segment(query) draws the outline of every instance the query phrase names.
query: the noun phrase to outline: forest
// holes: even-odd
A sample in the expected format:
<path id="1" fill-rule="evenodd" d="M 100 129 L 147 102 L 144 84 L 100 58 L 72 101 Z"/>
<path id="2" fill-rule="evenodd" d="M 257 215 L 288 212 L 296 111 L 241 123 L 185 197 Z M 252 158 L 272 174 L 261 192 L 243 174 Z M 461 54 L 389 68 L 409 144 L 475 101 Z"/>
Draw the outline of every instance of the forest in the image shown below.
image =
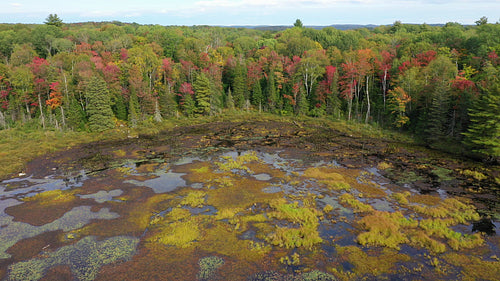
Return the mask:
<path id="1" fill-rule="evenodd" d="M 452 150 L 494 162 L 500 155 L 500 23 L 490 23 L 483 16 L 473 27 L 450 22 L 441 27 L 424 24 L 404 24 L 398 21 L 391 25 L 342 31 L 331 27 L 316 29 L 304 27 L 299 19 L 291 28 L 278 31 L 228 27 L 143 25 L 117 22 L 94 22 L 66 24 L 56 15 L 50 15 L 44 24 L 0 24 L 0 130 L 17 127 L 46 130 L 102 131 L 120 126 L 152 126 L 166 118 L 194 117 L 204 115 L 219 115 L 229 111 L 267 112 L 284 116 L 309 116 L 377 126 L 407 133 L 430 147 Z"/>

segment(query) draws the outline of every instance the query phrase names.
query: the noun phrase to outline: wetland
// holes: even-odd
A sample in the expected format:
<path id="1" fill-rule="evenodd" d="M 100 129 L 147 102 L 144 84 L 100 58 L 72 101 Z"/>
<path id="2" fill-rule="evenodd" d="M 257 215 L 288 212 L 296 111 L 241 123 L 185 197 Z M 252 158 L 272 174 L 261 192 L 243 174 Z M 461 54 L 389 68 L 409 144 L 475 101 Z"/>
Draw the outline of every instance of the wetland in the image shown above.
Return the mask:
<path id="1" fill-rule="evenodd" d="M 150 134 L 80 145 L 41 156 L 27 163 L 22 174 L 5 177 L 0 183 L 0 279 L 5 280 L 368 280 L 497 280 L 500 273 L 500 240 L 499 167 L 440 152 L 388 137 L 371 137 L 362 132 L 337 129 L 333 122 L 249 119 L 245 121 L 223 121 L 197 125 L 182 125 Z"/>

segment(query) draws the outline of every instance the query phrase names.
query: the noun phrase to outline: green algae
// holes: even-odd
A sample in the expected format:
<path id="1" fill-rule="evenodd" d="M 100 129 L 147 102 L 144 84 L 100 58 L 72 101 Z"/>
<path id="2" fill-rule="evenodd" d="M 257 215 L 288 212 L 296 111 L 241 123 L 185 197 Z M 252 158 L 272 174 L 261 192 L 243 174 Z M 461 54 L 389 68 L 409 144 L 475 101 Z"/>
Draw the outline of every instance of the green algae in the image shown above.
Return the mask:
<path id="1" fill-rule="evenodd" d="M 135 254 L 136 248 L 139 242 L 138 238 L 119 236 L 121 237 L 114 237 L 101 241 L 97 241 L 93 236 L 89 236 L 82 239 L 75 244 L 62 247 L 55 252 L 47 253 L 45 258 L 37 258 L 26 261 L 16 263 L 9 266 L 9 280 L 40 280 L 49 268 L 59 265 L 68 265 L 77 280 L 94 280 L 103 265 L 114 263 L 118 261 L 124 261 L 128 260 Z"/>
<path id="2" fill-rule="evenodd" d="M 217 256 L 212 256 L 208 257 L 205 257 L 199 260 L 199 265 L 200 269 L 198 275 L 198 280 L 202 281 L 206 280 L 210 280 L 213 279 L 216 273 L 217 269 L 218 269 L 225 264 L 224 259 L 221 258 Z"/>
<path id="3" fill-rule="evenodd" d="M 92 212 L 90 206 L 82 206 L 74 208 L 55 221 L 45 225 L 36 227 L 26 223 L 13 221 L 13 218 L 9 216 L 0 216 L 0 225 L 5 226 L 0 228 L 0 259 L 11 257 L 5 251 L 19 241 L 26 238 L 34 237 L 45 232 L 58 230 L 69 231 L 75 230 L 81 228 L 87 224 L 92 220 L 97 219 L 105 219 L 107 220 L 119 217 L 118 214 L 111 212 L 107 208 L 103 208 L 96 212 Z"/>

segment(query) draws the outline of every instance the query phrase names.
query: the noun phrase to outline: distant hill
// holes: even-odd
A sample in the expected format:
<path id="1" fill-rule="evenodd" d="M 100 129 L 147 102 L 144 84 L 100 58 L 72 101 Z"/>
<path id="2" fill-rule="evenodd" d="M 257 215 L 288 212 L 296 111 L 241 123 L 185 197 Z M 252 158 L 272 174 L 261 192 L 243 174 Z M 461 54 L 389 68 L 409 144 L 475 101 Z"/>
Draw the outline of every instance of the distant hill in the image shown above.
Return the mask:
<path id="1" fill-rule="evenodd" d="M 376 25 L 370 24 L 366 25 L 354 24 L 332 24 L 334 25 L 322 26 L 306 26 L 304 27 L 320 30 L 326 27 L 332 27 L 339 30 L 351 30 L 364 28 L 371 29 L 382 25 Z M 253 26 L 249 25 L 247 26 L 228 26 L 226 27 L 240 28 L 244 28 L 261 30 L 266 31 L 266 30 L 273 31 L 281 31 L 292 27 L 294 26 L 288 25 L 289 26 L 281 25 L 275 26 L 269 25 L 265 25 Z M 445 24 L 427 24 L 430 26 L 437 26 L 441 27 Z M 407 24 L 413 25 L 411 22 Z M 392 25 L 391 23 L 386 25 Z M 419 25 L 418 23 L 414 25 Z"/>

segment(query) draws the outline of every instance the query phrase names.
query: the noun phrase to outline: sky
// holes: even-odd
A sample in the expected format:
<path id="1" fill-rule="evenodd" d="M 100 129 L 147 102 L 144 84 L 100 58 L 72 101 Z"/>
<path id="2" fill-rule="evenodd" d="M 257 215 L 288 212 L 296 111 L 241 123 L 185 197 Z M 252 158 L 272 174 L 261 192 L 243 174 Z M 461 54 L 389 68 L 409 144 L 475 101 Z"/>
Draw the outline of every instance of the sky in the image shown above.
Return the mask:
<path id="1" fill-rule="evenodd" d="M 140 24 L 183 25 L 189 26 L 196 25 L 291 25 L 299 18 L 304 25 L 369 24 L 384 25 L 399 21 L 406 23 L 438 23 L 457 22 L 463 24 L 472 24 L 483 16 L 488 17 L 488 22 L 493 23 L 500 21 L 500 0 L 383 0 L 230 0 L 82 0 L 78 1 L 64 0 L 0 0 L 0 23 L 43 23 L 49 14 L 57 14 L 65 23 L 95 21 L 110 21 L 135 22 Z"/>

